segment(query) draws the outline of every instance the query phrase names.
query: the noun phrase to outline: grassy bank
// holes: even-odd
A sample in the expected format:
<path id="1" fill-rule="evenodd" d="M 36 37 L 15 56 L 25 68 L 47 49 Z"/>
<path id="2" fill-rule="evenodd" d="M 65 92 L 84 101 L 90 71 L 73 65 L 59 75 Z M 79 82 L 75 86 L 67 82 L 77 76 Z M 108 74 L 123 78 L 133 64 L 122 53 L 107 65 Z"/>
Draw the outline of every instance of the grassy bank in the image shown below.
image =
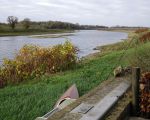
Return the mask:
<path id="1" fill-rule="evenodd" d="M 46 29 L 41 30 L 43 29 L 28 29 L 30 30 L 18 29 L 13 30 L 9 29 L 3 30 L 0 29 L 0 37 L 7 36 L 19 36 L 34 35 L 47 34 L 51 34 L 62 33 L 75 32 L 73 30 L 61 29 L 48 29 L 50 30 Z"/>
<path id="2" fill-rule="evenodd" d="M 101 58 L 99 57 L 94 59 L 90 61 L 87 61 L 83 63 L 74 70 L 69 71 L 57 74 L 58 75 L 48 76 L 44 76 L 31 82 L 20 84 L 22 85 L 16 86 L 8 86 L 2 89 L 0 89 L 0 103 L 1 101 L 0 108 L 1 118 L 4 120 L 32 120 L 36 118 L 38 116 L 42 116 L 52 108 L 56 101 L 60 96 L 71 84 L 76 83 L 80 94 L 81 96 L 92 88 L 96 86 L 106 79 L 109 74 L 117 63 L 117 60 L 122 53 L 123 52 L 114 52 L 114 53 L 106 55 Z M 123 60 L 121 64 L 127 64 Z"/>
<path id="3" fill-rule="evenodd" d="M 2 89 L 0 89 L 0 114 L 1 112 L 0 118 L 3 120 L 34 120 L 37 116 L 41 116 L 48 112 L 49 110 L 53 108 L 53 106 L 57 100 L 61 95 L 68 87 L 74 83 L 76 83 L 80 96 L 81 96 L 86 93 L 93 88 L 98 85 L 112 75 L 112 72 L 114 68 L 120 65 L 125 66 L 129 65 L 129 59 L 127 59 L 131 56 L 134 56 L 135 49 L 134 42 L 131 45 L 130 38 L 129 40 L 122 43 L 118 43 L 113 45 L 113 47 L 107 46 L 105 46 L 103 50 L 103 54 L 98 54 L 90 59 L 86 59 L 82 61 L 77 65 L 75 69 L 66 71 L 64 72 L 60 72 L 56 74 L 50 76 L 46 75 L 42 76 L 31 81 L 29 80 L 25 82 L 18 85 L 12 86 L 8 86 Z M 150 46 L 149 42 L 140 45 L 140 50 L 138 45 L 136 48 L 140 51 L 145 51 L 149 50 Z M 118 48 L 117 46 L 121 46 L 122 45 L 123 46 Z"/>

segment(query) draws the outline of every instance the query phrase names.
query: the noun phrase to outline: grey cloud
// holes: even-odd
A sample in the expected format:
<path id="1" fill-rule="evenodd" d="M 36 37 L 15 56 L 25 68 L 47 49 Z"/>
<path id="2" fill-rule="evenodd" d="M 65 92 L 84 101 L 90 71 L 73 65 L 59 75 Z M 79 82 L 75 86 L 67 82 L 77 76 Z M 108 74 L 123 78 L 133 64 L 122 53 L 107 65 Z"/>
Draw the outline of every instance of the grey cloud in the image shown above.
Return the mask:
<path id="1" fill-rule="evenodd" d="M 146 0 L 94 0 L 0 0 L 0 22 L 5 22 L 8 15 L 13 15 L 17 16 L 21 20 L 26 17 L 28 17 L 33 20 L 39 21 L 42 20 L 55 20 L 66 21 L 75 23 L 86 24 L 92 24 L 107 25 L 111 26 L 116 25 L 140 26 L 150 26 L 150 21 L 149 23 L 150 15 L 149 17 L 150 9 L 150 1 Z"/>

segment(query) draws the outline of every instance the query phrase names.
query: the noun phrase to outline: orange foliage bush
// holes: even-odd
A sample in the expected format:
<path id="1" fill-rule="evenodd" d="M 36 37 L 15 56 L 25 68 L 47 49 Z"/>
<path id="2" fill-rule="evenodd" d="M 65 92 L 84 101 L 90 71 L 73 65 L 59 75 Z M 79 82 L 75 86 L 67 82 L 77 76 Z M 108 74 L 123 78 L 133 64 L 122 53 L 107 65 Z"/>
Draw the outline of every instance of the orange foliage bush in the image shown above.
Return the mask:
<path id="1" fill-rule="evenodd" d="M 4 58 L 3 65 L 0 69 L 0 87 L 10 83 L 18 83 L 27 79 L 29 79 L 40 76 L 40 75 L 49 74 L 55 73 L 61 71 L 68 69 L 72 67 L 76 64 L 77 60 L 77 53 L 78 49 L 69 42 L 67 40 L 64 44 L 60 44 L 53 47 L 51 47 L 45 48 L 33 45 L 25 45 L 19 52 L 14 59 L 14 60 L 5 59 Z"/>
<path id="2" fill-rule="evenodd" d="M 140 42 L 145 42 L 150 41 L 150 32 L 147 32 L 144 34 L 139 38 Z"/>
<path id="3" fill-rule="evenodd" d="M 147 73 L 142 74 L 142 77 L 140 83 L 140 111 L 143 117 L 150 118 L 150 72 L 145 72 Z"/>
<path id="4" fill-rule="evenodd" d="M 144 29 L 138 29 L 134 32 L 138 34 L 141 33 L 146 32 L 150 29 L 146 28 L 142 28 Z"/>

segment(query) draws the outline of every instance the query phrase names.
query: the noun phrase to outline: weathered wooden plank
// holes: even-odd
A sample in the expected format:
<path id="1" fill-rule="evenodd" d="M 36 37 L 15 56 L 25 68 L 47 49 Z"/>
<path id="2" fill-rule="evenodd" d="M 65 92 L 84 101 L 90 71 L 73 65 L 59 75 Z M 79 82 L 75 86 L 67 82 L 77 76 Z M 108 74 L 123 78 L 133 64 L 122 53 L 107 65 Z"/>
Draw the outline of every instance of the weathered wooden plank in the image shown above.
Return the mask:
<path id="1" fill-rule="evenodd" d="M 94 105 L 86 104 L 87 103 L 83 103 L 81 104 L 70 112 L 73 113 L 78 113 L 85 114 L 94 107 Z"/>
<path id="2" fill-rule="evenodd" d="M 103 118 L 106 114 L 114 105 L 118 100 L 128 89 L 131 85 L 130 83 L 124 82 L 122 83 L 116 88 L 106 96 L 97 104 L 96 104 L 94 108 L 90 110 L 87 114 L 83 115 L 83 117 L 79 120 L 99 120 L 103 119 Z"/>
<path id="3" fill-rule="evenodd" d="M 132 110 L 133 115 L 137 115 L 139 108 L 139 88 L 140 74 L 140 68 L 136 67 L 134 69 L 133 67 L 132 74 L 132 100 L 133 112 Z"/>

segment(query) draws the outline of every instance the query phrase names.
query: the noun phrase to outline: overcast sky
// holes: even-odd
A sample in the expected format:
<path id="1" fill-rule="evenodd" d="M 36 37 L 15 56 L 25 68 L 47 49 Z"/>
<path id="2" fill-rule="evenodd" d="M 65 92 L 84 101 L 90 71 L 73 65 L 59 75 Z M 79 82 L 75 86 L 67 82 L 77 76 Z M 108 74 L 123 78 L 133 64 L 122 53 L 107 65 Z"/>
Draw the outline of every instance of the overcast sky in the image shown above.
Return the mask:
<path id="1" fill-rule="evenodd" d="M 42 21 L 53 20 L 70 22 L 82 24 L 93 24 L 113 26 L 116 25 L 140 26 L 150 26 L 150 0 L 0 0 L 0 22 L 6 22 L 7 17 L 11 15 L 16 16 L 21 20 L 24 18 L 30 18 L 31 20 L 38 21 Z"/>

